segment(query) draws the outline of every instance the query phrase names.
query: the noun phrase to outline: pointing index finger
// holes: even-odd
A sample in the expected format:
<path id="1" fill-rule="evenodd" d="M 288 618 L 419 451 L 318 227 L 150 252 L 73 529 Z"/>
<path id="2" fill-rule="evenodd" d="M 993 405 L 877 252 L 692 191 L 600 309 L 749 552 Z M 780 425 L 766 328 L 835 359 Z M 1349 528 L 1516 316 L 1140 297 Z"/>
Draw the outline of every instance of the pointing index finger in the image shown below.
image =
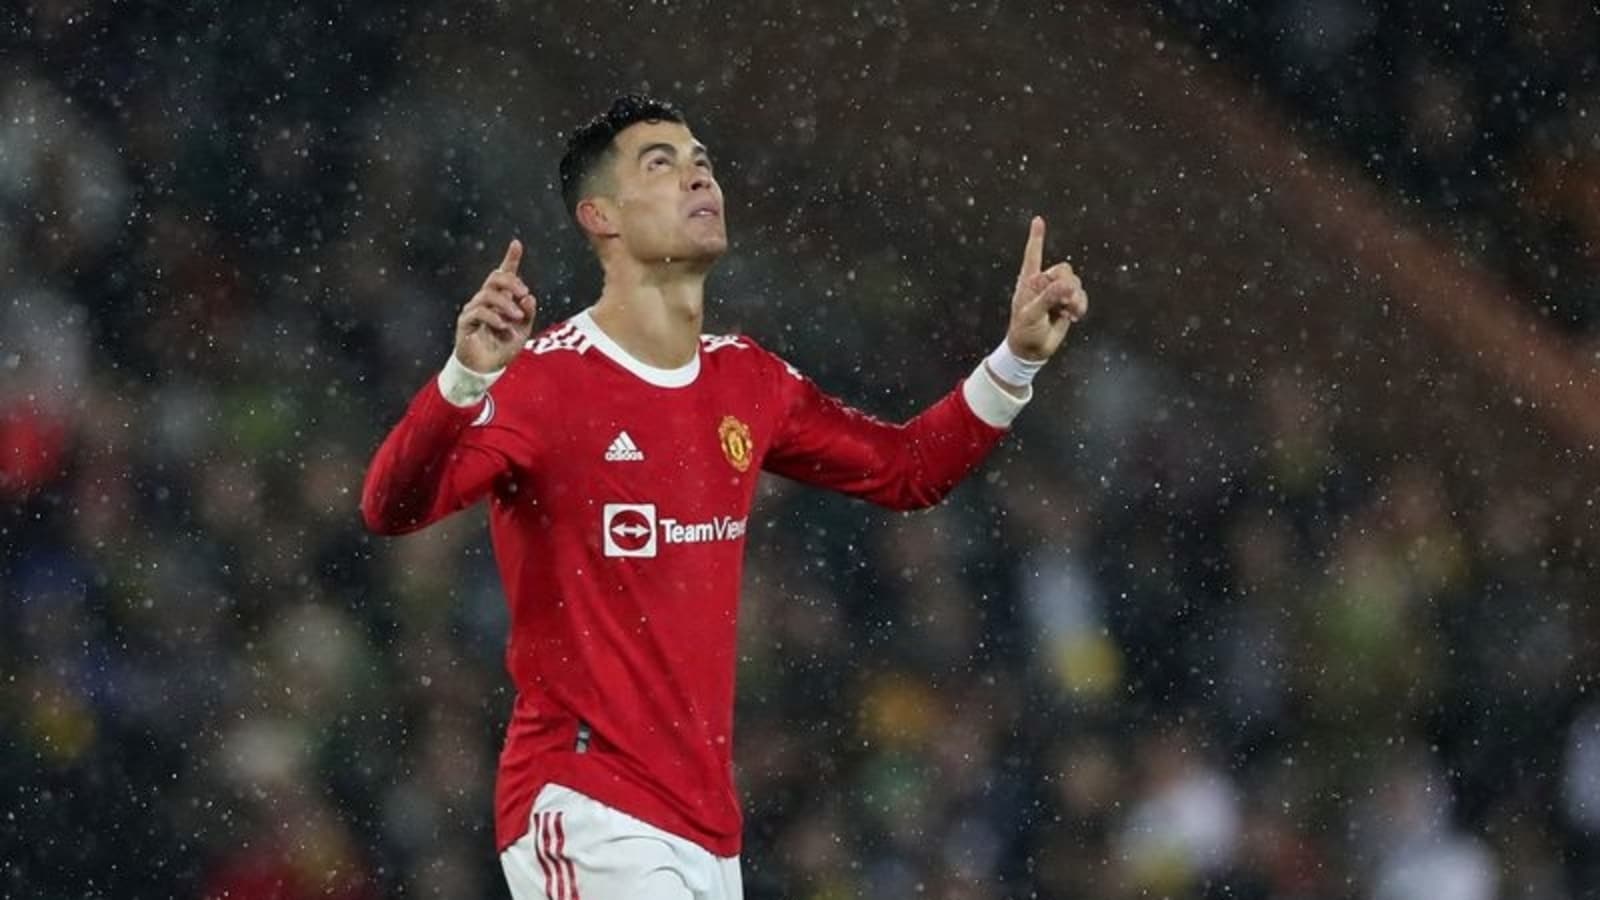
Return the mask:
<path id="1" fill-rule="evenodd" d="M 1041 270 L 1043 245 L 1045 233 L 1045 220 L 1039 216 L 1034 216 L 1031 221 L 1029 235 L 1025 247 L 1021 272 L 1021 277 L 1026 278 L 1038 274 Z"/>
<path id="2" fill-rule="evenodd" d="M 506 254 L 497 271 L 510 274 L 516 274 L 522 257 L 523 247 L 519 239 L 513 239 L 508 246 Z"/>

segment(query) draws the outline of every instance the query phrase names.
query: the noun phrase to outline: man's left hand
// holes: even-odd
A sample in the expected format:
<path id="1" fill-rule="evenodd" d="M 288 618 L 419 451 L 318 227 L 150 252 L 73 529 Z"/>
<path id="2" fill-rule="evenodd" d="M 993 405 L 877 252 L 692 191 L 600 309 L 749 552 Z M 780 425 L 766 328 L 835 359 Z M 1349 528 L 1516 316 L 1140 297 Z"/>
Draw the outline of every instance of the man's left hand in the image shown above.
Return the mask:
<path id="1" fill-rule="evenodd" d="M 1014 296 L 1006 340 L 1012 352 L 1024 360 L 1043 361 L 1051 357 L 1062 343 L 1071 326 L 1087 314 L 1088 299 L 1080 280 L 1070 265 L 1063 262 L 1042 270 L 1043 245 L 1046 227 L 1042 217 L 1035 216 L 1032 221 Z"/>

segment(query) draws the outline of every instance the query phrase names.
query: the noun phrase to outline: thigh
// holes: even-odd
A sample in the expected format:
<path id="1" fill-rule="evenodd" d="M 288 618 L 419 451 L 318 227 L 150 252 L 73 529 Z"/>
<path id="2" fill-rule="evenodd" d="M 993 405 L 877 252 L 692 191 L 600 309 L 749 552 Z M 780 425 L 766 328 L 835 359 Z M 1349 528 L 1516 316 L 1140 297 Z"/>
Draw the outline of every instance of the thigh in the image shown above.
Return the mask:
<path id="1" fill-rule="evenodd" d="M 678 840 L 566 788 L 542 791 L 532 814 L 528 833 L 500 855 L 512 900 L 699 900 L 703 895 L 699 875 L 674 842 Z"/>
<path id="2" fill-rule="evenodd" d="M 612 838 L 599 847 L 586 847 L 576 852 L 571 847 L 563 848 L 547 831 L 543 837 L 536 829 L 501 854 L 502 865 L 513 900 L 696 900 L 670 851 L 659 842 L 646 838 Z"/>

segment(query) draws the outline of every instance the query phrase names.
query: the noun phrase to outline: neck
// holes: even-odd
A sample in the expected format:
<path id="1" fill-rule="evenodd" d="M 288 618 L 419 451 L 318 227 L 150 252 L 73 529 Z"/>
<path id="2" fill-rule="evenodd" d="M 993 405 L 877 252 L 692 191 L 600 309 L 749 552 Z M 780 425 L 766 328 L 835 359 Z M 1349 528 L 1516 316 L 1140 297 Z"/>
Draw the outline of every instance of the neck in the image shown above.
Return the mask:
<path id="1" fill-rule="evenodd" d="M 641 362 L 661 368 L 676 368 L 687 364 L 697 356 L 703 318 L 704 285 L 708 267 L 681 262 L 644 267 L 636 265 L 612 264 L 606 266 L 604 287 L 600 298 L 591 312 L 592 319 L 612 340 Z"/>

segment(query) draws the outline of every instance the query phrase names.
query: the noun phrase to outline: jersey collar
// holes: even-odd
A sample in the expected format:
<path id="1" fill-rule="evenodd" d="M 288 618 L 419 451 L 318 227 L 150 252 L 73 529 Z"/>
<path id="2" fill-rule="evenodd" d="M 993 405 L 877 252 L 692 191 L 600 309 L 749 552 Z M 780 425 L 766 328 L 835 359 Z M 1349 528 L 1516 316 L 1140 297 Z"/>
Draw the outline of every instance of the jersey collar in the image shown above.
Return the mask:
<path id="1" fill-rule="evenodd" d="M 601 330 L 593 320 L 588 309 L 573 317 L 571 321 L 590 341 L 592 346 L 616 363 L 640 379 L 657 387 L 670 388 L 681 388 L 690 384 L 697 378 L 700 368 L 699 352 L 685 365 L 674 368 L 661 368 L 644 363 L 631 355 Z"/>

